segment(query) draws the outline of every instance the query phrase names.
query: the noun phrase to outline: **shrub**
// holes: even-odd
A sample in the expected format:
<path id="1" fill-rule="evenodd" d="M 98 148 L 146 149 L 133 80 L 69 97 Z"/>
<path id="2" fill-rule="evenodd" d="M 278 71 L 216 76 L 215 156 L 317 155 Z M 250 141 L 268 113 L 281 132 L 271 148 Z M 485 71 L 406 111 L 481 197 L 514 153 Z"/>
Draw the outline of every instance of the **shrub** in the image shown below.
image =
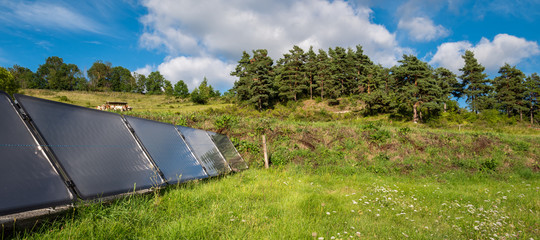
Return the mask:
<path id="1" fill-rule="evenodd" d="M 377 130 L 369 136 L 371 142 L 378 143 L 382 143 L 386 142 L 386 140 L 390 138 L 391 134 L 390 131 L 386 130 Z"/>
<path id="2" fill-rule="evenodd" d="M 481 163 L 481 170 L 489 170 L 491 171 L 496 170 L 499 164 L 497 160 L 490 158 L 488 159 L 487 159 Z"/>
<path id="3" fill-rule="evenodd" d="M 236 117 L 229 115 L 224 115 L 217 117 L 214 122 L 215 127 L 217 128 L 219 133 L 220 133 L 226 130 L 229 130 L 234 127 L 238 124 L 238 120 Z"/>

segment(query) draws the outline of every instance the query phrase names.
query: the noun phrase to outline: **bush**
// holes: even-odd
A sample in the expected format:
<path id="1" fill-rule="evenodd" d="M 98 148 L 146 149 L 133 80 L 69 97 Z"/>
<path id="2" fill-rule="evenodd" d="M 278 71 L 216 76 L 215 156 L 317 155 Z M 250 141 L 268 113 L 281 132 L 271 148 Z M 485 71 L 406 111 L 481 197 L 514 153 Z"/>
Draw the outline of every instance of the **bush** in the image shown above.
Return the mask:
<path id="1" fill-rule="evenodd" d="M 238 120 L 236 117 L 229 115 L 223 115 L 218 117 L 217 117 L 214 122 L 215 127 L 217 128 L 219 133 L 220 133 L 226 130 L 229 130 L 238 124 Z"/>
<path id="2" fill-rule="evenodd" d="M 482 162 L 481 166 L 481 170 L 488 170 L 493 171 L 497 168 L 499 164 L 497 160 L 490 158 Z"/>

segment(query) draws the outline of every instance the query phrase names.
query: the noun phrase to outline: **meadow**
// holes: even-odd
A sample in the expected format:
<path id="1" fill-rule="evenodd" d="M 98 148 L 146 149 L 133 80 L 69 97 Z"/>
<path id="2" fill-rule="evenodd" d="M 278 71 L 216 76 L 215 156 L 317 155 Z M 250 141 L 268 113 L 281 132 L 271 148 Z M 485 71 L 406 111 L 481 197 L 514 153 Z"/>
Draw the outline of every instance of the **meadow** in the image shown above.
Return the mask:
<path id="1" fill-rule="evenodd" d="M 540 233 L 540 131 L 525 124 L 506 123 L 416 124 L 390 119 L 386 116 L 365 117 L 353 111 L 342 112 L 300 104 L 296 106 L 279 106 L 272 110 L 261 112 L 223 102 L 213 102 L 207 106 L 195 105 L 185 100 L 156 95 L 146 96 L 137 94 L 36 91 L 24 90 L 26 94 L 93 108 L 107 101 L 127 101 L 135 110 L 126 114 L 225 133 L 230 136 L 239 151 L 250 166 L 248 170 L 235 174 L 163 188 L 146 195 L 134 195 L 106 203 L 81 204 L 57 218 L 28 229 L 18 229 L 9 233 L 2 231 L 2 238 L 39 239 L 225 239 L 426 239 L 537 239 Z M 270 169 L 263 169 L 261 141 L 262 133 L 267 137 L 271 163 Z"/>

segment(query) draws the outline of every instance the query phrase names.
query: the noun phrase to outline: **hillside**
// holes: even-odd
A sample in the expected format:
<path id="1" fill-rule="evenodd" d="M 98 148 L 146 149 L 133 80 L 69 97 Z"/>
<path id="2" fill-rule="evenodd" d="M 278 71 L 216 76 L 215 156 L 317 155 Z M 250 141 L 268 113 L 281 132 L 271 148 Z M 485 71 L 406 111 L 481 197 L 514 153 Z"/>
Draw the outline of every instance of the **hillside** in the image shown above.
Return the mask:
<path id="1" fill-rule="evenodd" d="M 120 238 L 256 239 L 341 238 L 424 238 L 428 239 L 485 238 L 530 238 L 540 235 L 540 131 L 524 124 L 477 122 L 473 123 L 424 125 L 392 120 L 386 115 L 362 117 L 351 106 L 330 108 L 311 102 L 260 112 L 230 104 L 218 103 L 202 106 L 159 95 L 146 96 L 138 94 L 37 91 L 24 90 L 26 94 L 88 107 L 94 107 L 106 101 L 127 101 L 135 110 L 126 114 L 225 133 L 230 136 L 239 151 L 250 165 L 250 169 L 242 173 L 165 188 L 148 195 L 127 197 L 108 204 L 96 203 L 78 207 L 55 221 L 41 225 L 31 230 L 14 232 L 16 238 L 43 239 L 74 238 L 78 239 L 115 237 Z M 268 147 L 272 164 L 270 169 L 263 169 L 260 139 L 263 132 L 268 140 Z"/>

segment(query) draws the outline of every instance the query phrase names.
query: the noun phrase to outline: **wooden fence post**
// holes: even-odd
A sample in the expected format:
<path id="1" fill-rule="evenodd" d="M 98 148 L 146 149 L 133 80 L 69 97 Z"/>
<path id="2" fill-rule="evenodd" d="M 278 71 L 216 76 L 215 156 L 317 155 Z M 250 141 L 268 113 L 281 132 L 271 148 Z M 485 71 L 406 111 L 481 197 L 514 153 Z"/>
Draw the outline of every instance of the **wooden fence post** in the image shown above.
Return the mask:
<path id="1" fill-rule="evenodd" d="M 265 168 L 269 169 L 269 163 L 267 151 L 266 140 L 265 134 L 262 135 L 263 148 L 264 160 Z"/>

